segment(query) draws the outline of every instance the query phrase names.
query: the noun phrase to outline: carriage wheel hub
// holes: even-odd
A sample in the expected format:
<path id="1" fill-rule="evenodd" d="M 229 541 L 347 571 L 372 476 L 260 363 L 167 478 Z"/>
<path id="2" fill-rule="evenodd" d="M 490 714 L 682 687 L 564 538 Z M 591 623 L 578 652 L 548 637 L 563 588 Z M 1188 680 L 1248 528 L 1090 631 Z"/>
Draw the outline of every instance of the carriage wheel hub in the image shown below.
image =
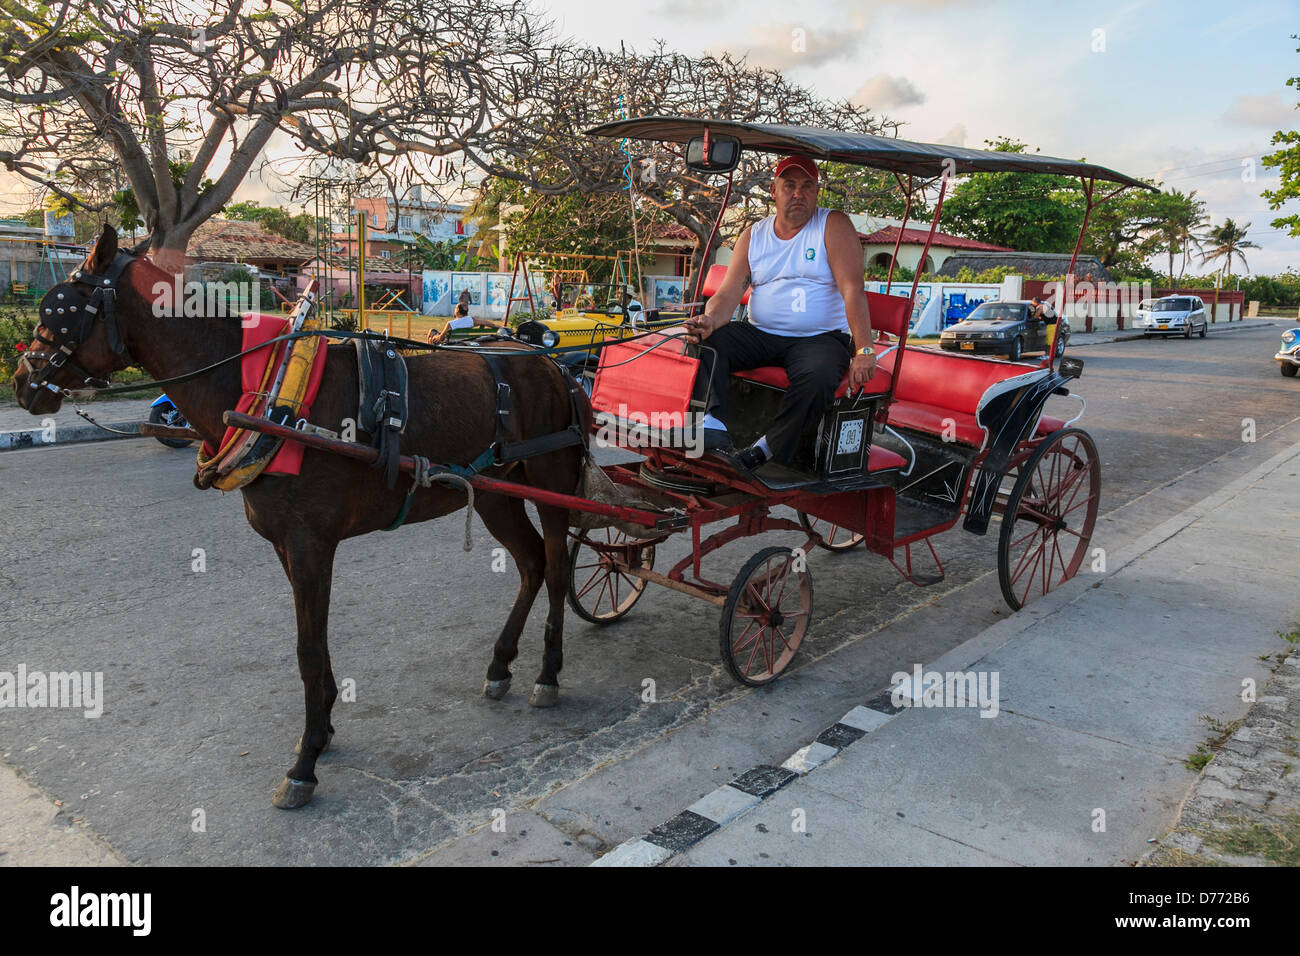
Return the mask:
<path id="1" fill-rule="evenodd" d="M 779 610 L 773 610 L 770 615 L 768 622 L 770 626 L 777 627 L 781 626 L 784 622 L 784 618 Z"/>

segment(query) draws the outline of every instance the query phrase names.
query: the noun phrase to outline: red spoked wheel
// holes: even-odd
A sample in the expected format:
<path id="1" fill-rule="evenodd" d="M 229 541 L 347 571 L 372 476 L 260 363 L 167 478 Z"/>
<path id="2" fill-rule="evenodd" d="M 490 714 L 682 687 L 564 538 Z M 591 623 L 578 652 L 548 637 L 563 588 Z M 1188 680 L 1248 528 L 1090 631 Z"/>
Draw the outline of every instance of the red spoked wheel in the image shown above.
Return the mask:
<path id="1" fill-rule="evenodd" d="M 774 681 L 791 663 L 810 625 L 812 612 L 813 592 L 811 577 L 804 565 L 804 556 L 787 548 L 773 547 L 761 550 L 747 561 L 734 580 L 723 608 L 720 626 L 720 652 L 727 669 L 737 681 L 750 686 L 760 686 Z"/>
<path id="2" fill-rule="evenodd" d="M 865 535 L 856 533 L 825 520 L 811 516 L 799 510 L 798 519 L 803 528 L 810 533 L 817 533 L 823 538 L 819 546 L 829 551 L 838 553 L 850 550 L 863 542 Z"/>
<path id="3" fill-rule="evenodd" d="M 1006 503 L 999 538 L 998 565 L 1002 594 L 1009 605 L 1016 610 L 1075 576 L 1086 555 L 1095 525 L 1100 496 L 1100 464 L 1092 438 L 1081 429 L 1063 429 L 1044 438 L 1019 470 L 1019 475 Z"/>
<path id="4" fill-rule="evenodd" d="M 570 573 L 567 597 L 569 605 L 583 619 L 596 624 L 612 623 L 626 615 L 640 598 L 646 587 L 646 581 L 627 573 L 626 566 L 653 568 L 655 553 L 654 543 L 624 551 L 615 551 L 591 545 L 624 546 L 634 544 L 636 539 L 616 529 L 607 528 L 589 532 L 584 538 L 574 541 L 570 550 Z M 619 565 L 624 554 L 630 557 L 629 565 Z"/>

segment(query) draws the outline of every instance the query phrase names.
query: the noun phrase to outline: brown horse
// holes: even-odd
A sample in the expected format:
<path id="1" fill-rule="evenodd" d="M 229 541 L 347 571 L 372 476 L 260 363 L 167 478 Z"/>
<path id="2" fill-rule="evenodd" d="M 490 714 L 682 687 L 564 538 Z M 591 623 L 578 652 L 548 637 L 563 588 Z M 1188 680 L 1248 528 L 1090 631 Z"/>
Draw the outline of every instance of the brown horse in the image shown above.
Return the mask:
<path id="1" fill-rule="evenodd" d="M 53 288 L 41 303 L 36 337 L 12 383 L 20 404 L 36 416 L 57 411 L 63 396 L 48 385 L 77 389 L 132 363 L 159 380 L 182 375 L 238 353 L 242 343 L 239 317 L 174 318 L 159 314 L 153 289 L 175 280 L 148 260 L 119 255 L 116 231 L 107 225 L 78 274 Z M 334 555 L 342 539 L 387 528 L 398 515 L 409 487 L 405 479 L 389 490 L 380 471 L 353 460 L 308 448 L 298 477 L 264 475 L 242 489 L 247 520 L 275 549 L 292 586 L 297 616 L 299 670 L 305 688 L 306 718 L 296 760 L 272 798 L 276 807 L 295 808 L 309 803 L 318 781 L 313 768 L 335 732 L 329 717 L 338 692 L 328 652 L 327 629 Z M 526 513 L 523 500 L 478 492 L 473 503 L 486 528 L 514 557 L 521 579 L 518 595 L 495 645 L 482 693 L 498 700 L 508 691 L 520 633 L 543 581 L 549 596 L 542 665 L 529 703 L 548 707 L 556 701 L 562 660 L 563 605 L 568 582 L 568 510 L 539 504 L 540 537 Z M 467 351 L 445 350 L 409 359 L 409 416 L 402 448 L 441 463 L 467 464 L 489 447 L 495 438 L 496 382 L 483 359 Z M 515 394 L 528 399 L 514 404 L 508 438 L 514 441 L 564 430 L 573 418 L 569 379 L 553 362 L 533 356 L 507 357 L 504 376 Z M 198 433 L 215 448 L 224 432 L 222 416 L 241 396 L 237 361 L 168 389 L 169 396 Z M 311 420 L 336 431 L 358 412 L 358 375 L 352 346 L 331 346 Z M 578 490 L 586 449 L 572 446 L 484 471 L 488 475 L 568 495 Z M 465 491 L 437 486 L 417 492 L 406 522 L 419 522 L 448 514 L 466 506 Z M 590 406 L 581 398 L 582 434 L 590 434 Z M 112 287 L 116 296 L 103 295 L 101 287 Z M 52 356 L 58 369 L 45 368 Z"/>

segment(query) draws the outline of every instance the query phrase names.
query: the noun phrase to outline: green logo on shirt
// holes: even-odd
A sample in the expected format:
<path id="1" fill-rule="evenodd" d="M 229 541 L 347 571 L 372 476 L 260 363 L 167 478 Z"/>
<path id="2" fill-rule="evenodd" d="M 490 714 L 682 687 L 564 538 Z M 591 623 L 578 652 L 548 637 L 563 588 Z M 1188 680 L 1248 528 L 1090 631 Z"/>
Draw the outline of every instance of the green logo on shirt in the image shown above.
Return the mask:
<path id="1" fill-rule="evenodd" d="M 810 261 L 815 260 L 815 250 L 812 248 L 806 248 L 804 253 L 805 259 Z"/>

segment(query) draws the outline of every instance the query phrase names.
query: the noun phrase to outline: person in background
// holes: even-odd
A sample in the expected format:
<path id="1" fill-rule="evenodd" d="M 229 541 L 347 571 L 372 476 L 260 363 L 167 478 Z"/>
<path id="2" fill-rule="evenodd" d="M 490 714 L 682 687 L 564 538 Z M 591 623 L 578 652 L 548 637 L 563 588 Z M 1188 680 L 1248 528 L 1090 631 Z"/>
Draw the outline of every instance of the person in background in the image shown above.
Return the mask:
<path id="1" fill-rule="evenodd" d="M 428 344 L 437 345 L 446 342 L 452 330 L 477 326 L 499 329 L 505 329 L 505 322 L 499 323 L 487 318 L 475 318 L 470 316 L 468 302 L 462 301 L 456 307 L 455 315 L 441 331 L 430 330 L 427 338 Z M 468 296 L 467 291 L 463 296 Z"/>
<path id="2" fill-rule="evenodd" d="M 634 326 L 638 326 L 644 322 L 644 312 L 642 303 L 635 298 L 635 291 L 631 285 L 626 285 L 621 295 L 621 305 L 627 321 Z"/>

